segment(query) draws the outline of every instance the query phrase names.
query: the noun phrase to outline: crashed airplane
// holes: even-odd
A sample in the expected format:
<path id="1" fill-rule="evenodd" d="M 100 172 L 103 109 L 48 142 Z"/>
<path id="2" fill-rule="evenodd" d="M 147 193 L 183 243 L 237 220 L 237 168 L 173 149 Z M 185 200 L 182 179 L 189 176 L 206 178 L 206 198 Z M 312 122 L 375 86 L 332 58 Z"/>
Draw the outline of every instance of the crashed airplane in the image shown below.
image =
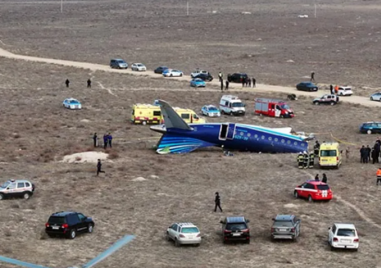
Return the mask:
<path id="1" fill-rule="evenodd" d="M 302 133 L 294 133 L 291 128 L 268 128 L 259 126 L 235 123 L 219 123 L 187 124 L 173 109 L 166 101 L 158 100 L 164 120 L 164 124 L 160 125 L 150 126 L 151 130 L 162 133 L 163 134 L 157 145 L 157 153 L 161 154 L 178 153 L 188 153 L 197 149 L 212 146 L 222 147 L 226 149 L 255 152 L 272 153 L 296 153 L 304 151 L 308 151 L 308 140 L 313 139 L 313 135 L 307 137 Z"/>

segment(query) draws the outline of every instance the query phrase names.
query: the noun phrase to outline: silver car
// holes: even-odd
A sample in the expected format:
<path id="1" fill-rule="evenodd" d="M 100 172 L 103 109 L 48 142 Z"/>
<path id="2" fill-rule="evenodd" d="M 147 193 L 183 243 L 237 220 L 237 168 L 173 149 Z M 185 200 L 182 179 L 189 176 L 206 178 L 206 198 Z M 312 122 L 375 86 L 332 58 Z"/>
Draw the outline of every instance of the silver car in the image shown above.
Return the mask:
<path id="1" fill-rule="evenodd" d="M 201 234 L 197 226 L 196 226 L 192 223 L 175 223 L 168 227 L 168 228 L 166 232 L 166 239 L 169 241 L 174 241 L 175 246 L 178 247 L 181 245 L 186 244 L 192 244 L 196 246 L 199 246 L 201 242 Z"/>
<path id="2" fill-rule="evenodd" d="M 277 215 L 273 220 L 273 224 L 271 230 L 271 237 L 273 240 L 278 239 L 289 239 L 296 240 L 298 237 L 300 233 L 300 224 L 301 220 L 299 219 L 294 215 Z"/>
<path id="3" fill-rule="evenodd" d="M 381 101 L 381 92 L 376 92 L 378 93 L 375 93 L 370 96 L 370 100 L 375 101 Z"/>

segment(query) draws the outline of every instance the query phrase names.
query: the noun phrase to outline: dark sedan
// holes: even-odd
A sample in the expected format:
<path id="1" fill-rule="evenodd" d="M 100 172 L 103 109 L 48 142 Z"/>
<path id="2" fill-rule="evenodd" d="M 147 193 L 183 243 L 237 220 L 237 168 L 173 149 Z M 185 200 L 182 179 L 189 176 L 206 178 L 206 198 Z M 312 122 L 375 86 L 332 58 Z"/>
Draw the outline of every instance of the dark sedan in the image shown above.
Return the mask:
<path id="1" fill-rule="evenodd" d="M 209 82 L 213 80 L 213 78 L 210 73 L 199 73 L 201 74 L 197 74 L 197 75 L 193 77 L 195 78 L 199 78 L 203 80 L 204 81 L 205 81 Z"/>
<path id="2" fill-rule="evenodd" d="M 311 82 L 302 82 L 296 85 L 297 90 L 306 91 L 318 91 L 318 86 Z"/>
<path id="3" fill-rule="evenodd" d="M 170 69 L 168 67 L 164 66 L 160 66 L 158 67 L 154 70 L 154 73 L 161 74 L 165 71 L 164 70 Z"/>
<path id="4" fill-rule="evenodd" d="M 234 73 L 232 74 L 228 74 L 227 79 L 230 82 L 238 83 L 242 83 L 242 81 L 244 81 L 248 79 L 248 75 L 244 73 Z"/>

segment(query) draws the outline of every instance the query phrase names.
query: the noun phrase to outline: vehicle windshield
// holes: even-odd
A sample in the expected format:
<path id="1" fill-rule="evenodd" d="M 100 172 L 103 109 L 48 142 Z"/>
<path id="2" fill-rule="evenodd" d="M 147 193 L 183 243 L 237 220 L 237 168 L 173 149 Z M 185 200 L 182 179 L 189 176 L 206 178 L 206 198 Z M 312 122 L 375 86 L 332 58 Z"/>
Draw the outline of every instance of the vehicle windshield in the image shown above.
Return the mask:
<path id="1" fill-rule="evenodd" d="M 181 233 L 198 233 L 199 231 L 197 227 L 185 227 L 187 228 L 183 228 L 181 229 Z"/>
<path id="2" fill-rule="evenodd" d="M 193 118 L 195 119 L 199 119 L 199 117 L 195 114 L 193 114 Z"/>
<path id="3" fill-rule="evenodd" d="M 353 237 L 357 234 L 356 233 L 354 229 L 338 229 L 337 234 L 337 236 L 340 236 Z"/>
<path id="4" fill-rule="evenodd" d="M 332 157 L 337 156 L 337 151 L 335 150 L 321 150 L 320 152 L 320 156 L 323 157 Z"/>
<path id="5" fill-rule="evenodd" d="M 243 230 L 247 229 L 247 225 L 244 223 L 230 223 L 232 224 L 227 224 L 226 226 L 226 230 L 234 231 L 237 230 Z"/>
<path id="6" fill-rule="evenodd" d="M 274 221 L 274 224 L 273 225 L 277 227 L 293 227 L 293 223 L 290 221 Z"/>
<path id="7" fill-rule="evenodd" d="M 329 190 L 330 189 L 328 185 L 317 185 L 318 190 Z"/>
<path id="8" fill-rule="evenodd" d="M 4 183 L 0 186 L 0 188 L 7 188 L 7 185 L 8 187 L 11 183 L 12 182 L 8 181 Z"/>
<path id="9" fill-rule="evenodd" d="M 75 100 L 71 100 L 70 103 L 74 104 L 78 104 L 79 102 Z"/>
<path id="10" fill-rule="evenodd" d="M 65 218 L 66 217 L 61 217 L 51 216 L 48 221 L 51 224 L 62 224 L 66 223 Z"/>
<path id="11" fill-rule="evenodd" d="M 290 109 L 290 107 L 286 104 L 284 104 L 279 106 L 283 109 Z"/>
<path id="12" fill-rule="evenodd" d="M 216 112 L 218 112 L 218 109 L 215 107 L 209 107 L 209 111 Z"/>
<path id="13" fill-rule="evenodd" d="M 123 60 L 117 60 L 118 63 L 125 63 L 125 61 Z"/>
<path id="14" fill-rule="evenodd" d="M 244 107 L 244 104 L 241 102 L 235 102 L 231 104 L 233 108 L 234 107 Z"/>

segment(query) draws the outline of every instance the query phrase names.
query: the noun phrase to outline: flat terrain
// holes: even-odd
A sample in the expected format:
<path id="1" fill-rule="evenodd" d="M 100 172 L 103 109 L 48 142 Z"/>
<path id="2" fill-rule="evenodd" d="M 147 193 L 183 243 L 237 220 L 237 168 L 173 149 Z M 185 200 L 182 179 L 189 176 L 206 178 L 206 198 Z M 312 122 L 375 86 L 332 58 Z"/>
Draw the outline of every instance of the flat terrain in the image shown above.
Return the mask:
<path id="1" fill-rule="evenodd" d="M 198 112 L 203 104 L 217 104 L 222 94 L 215 86 L 204 90 L 189 89 L 188 82 L 101 72 L 0 58 L 0 167 L 2 181 L 12 178 L 29 178 L 37 185 L 36 194 L 29 200 L 5 200 L 0 203 L 0 255 L 51 267 L 66 267 L 84 264 L 126 234 L 136 234 L 135 240 L 95 267 L 103 267 L 263 267 L 380 267 L 381 242 L 377 234 L 381 228 L 381 217 L 379 213 L 379 190 L 375 185 L 376 165 L 359 163 L 359 147 L 363 144 L 373 145 L 377 135 L 359 135 L 358 128 L 362 122 L 379 119 L 379 109 L 344 103 L 331 107 L 314 106 L 306 96 L 290 103 L 296 114 L 295 119 L 283 120 L 252 115 L 254 97 L 286 98 L 286 94 L 234 92 L 247 103 L 248 114 L 244 117 L 224 117 L 207 120 L 211 122 L 231 121 L 274 127 L 290 126 L 299 131 L 314 133 L 320 142 L 337 139 L 343 142 L 342 149 L 350 148 L 350 156 L 339 170 L 297 169 L 294 154 L 263 154 L 235 152 L 233 157 L 224 157 L 219 149 L 200 150 L 186 155 L 157 155 L 152 148 L 160 135 L 149 130 L 148 126 L 130 125 L 131 106 L 135 103 L 151 103 L 160 97 L 175 106 L 191 108 Z M 225 73 L 241 70 L 253 73 L 262 83 L 293 85 L 314 69 L 322 83 L 350 83 L 363 93 L 368 92 L 362 86 L 375 87 L 379 70 L 375 58 L 379 54 L 377 26 L 379 10 L 376 1 L 319 1 L 318 18 L 313 19 L 313 6 L 306 2 L 266 1 L 225 1 L 219 2 L 189 1 L 191 17 L 184 16 L 187 9 L 176 1 L 85 2 L 80 1 L 64 4 L 64 14 L 59 14 L 59 2 L 33 3 L 0 1 L 1 48 L 21 54 L 106 64 L 110 57 L 122 56 L 129 61 L 142 61 L 151 69 L 161 64 L 182 68 L 187 74 L 196 66 L 217 72 L 222 65 Z M 44 224 L 52 212 L 68 209 L 78 210 L 94 218 L 96 232 L 71 240 L 46 238 L 43 234 Z M 92 136 L 95 131 L 100 136 L 107 132 L 113 133 L 114 145 L 104 166 L 106 173 L 96 177 L 94 163 L 73 164 L 60 162 L 63 156 L 79 152 L 105 150 L 92 147 Z M 330 251 L 326 243 L 327 229 L 334 222 L 355 222 L 361 236 L 359 252 Z M 292 198 L 293 188 L 316 174 L 325 172 L 335 197 L 330 203 L 310 203 Z M 219 222 L 223 216 L 242 215 L 251 220 L 252 243 L 248 245 L 222 245 Z M 278 213 L 297 214 L 302 220 L 302 232 L 298 243 L 271 242 L 269 238 L 271 219 Z M 176 248 L 164 239 L 164 231 L 175 221 L 191 221 L 201 228 L 204 243 L 199 247 Z M 62 102 L 67 96 L 82 100 L 83 111 L 64 110 Z M 221 193 L 223 213 L 213 213 L 214 191 Z M 69 89 L 64 87 L 63 81 L 68 77 L 72 81 Z M 86 80 L 90 77 L 93 81 L 92 89 L 86 88 Z M 298 14 L 310 14 L 308 19 L 297 18 Z M 242 15 L 240 11 L 251 11 L 252 15 Z M 145 181 L 132 181 L 142 176 Z M 1 263 L 0 267 L 15 267 Z"/>

